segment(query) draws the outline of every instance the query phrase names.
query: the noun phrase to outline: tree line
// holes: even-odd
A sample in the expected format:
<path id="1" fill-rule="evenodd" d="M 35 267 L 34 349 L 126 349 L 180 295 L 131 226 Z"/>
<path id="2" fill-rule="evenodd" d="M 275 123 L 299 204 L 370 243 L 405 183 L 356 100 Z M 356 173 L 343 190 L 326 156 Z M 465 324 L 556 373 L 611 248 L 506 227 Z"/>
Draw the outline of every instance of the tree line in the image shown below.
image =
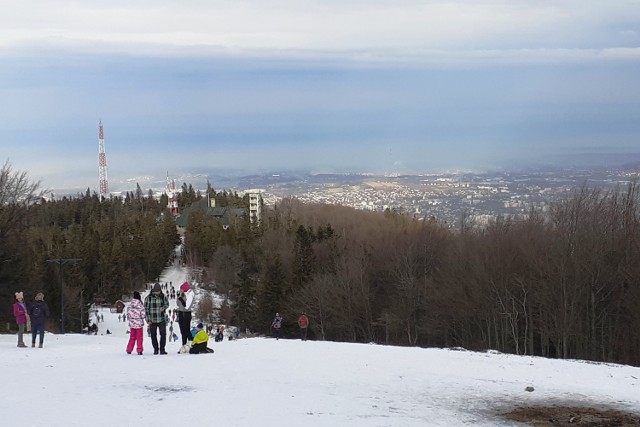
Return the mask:
<path id="1" fill-rule="evenodd" d="M 639 197 L 636 179 L 626 186 L 608 191 L 582 186 L 543 214 L 534 205 L 524 217 L 503 217 L 484 227 L 473 226 L 465 219 L 457 231 L 432 219 L 415 218 L 400 212 L 365 212 L 342 206 L 302 203 L 294 198 L 284 198 L 272 207 L 264 207 L 261 224 L 251 224 L 247 215 L 237 219 L 226 229 L 214 218 L 195 210 L 184 233 L 185 260 L 199 273 L 199 281 L 225 298 L 222 308 L 214 310 L 212 301 L 201 300 L 199 318 L 219 321 L 267 334 L 276 311 L 284 315 L 284 335 L 297 336 L 296 318 L 304 311 L 310 318 L 310 332 L 316 339 L 415 346 L 462 347 L 474 350 L 492 349 L 509 353 L 592 360 L 640 365 L 640 279 L 640 257 Z M 99 297 L 110 303 L 158 277 L 180 241 L 173 218 L 166 209 L 166 198 L 144 197 L 141 190 L 105 200 L 90 192 L 56 201 L 45 201 L 34 186 L 21 197 L 0 200 L 0 298 L 11 300 L 15 289 L 44 291 L 50 301 L 59 301 L 60 285 L 57 266 L 46 262 L 52 258 L 82 258 L 83 262 L 65 267 L 65 304 L 79 326 L 80 301 Z M 209 185 L 204 194 L 185 184 L 180 195 L 181 208 L 204 197 L 215 198 L 218 206 L 248 207 L 248 200 L 230 191 L 217 192 Z M 10 314 L 0 313 L 2 320 L 10 321 Z"/>
<path id="2" fill-rule="evenodd" d="M 301 203 L 294 198 L 286 198 L 265 211 L 261 227 L 236 228 L 237 237 L 211 245 L 212 255 L 204 271 L 209 272 L 208 281 L 228 297 L 225 320 L 266 334 L 275 312 L 285 315 L 284 332 L 296 337 L 296 318 L 304 311 L 311 319 L 311 331 L 317 339 L 416 346 L 462 347 L 475 350 L 493 349 L 509 353 L 640 364 L 640 262 L 640 235 L 638 186 L 635 180 L 626 187 L 606 191 L 583 186 L 544 214 L 534 207 L 521 218 L 498 218 L 488 226 L 476 227 L 471 224 L 454 231 L 436 221 L 415 218 L 396 212 L 372 213 L 339 206 Z"/>
<path id="3" fill-rule="evenodd" d="M 159 277 L 180 239 L 176 231 L 175 220 L 166 210 L 166 202 L 144 194 L 138 185 L 137 192 L 128 192 L 122 197 L 101 198 L 87 189 L 86 193 L 54 200 L 46 200 L 38 182 L 31 182 L 26 174 L 14 171 L 9 163 L 5 163 L 0 175 L 8 178 L 0 181 L 0 240 L 0 298 L 6 302 L 0 316 L 3 326 L 14 323 L 10 304 L 16 291 L 24 291 L 28 301 L 37 292 L 43 292 L 52 312 L 49 330 L 59 331 L 62 307 L 59 302 L 64 301 L 65 319 L 65 331 L 80 331 L 87 321 L 86 309 L 91 302 L 112 303 Z M 20 194 L 10 199 L 1 197 L 17 191 L 9 182 L 21 182 Z M 80 262 L 61 265 L 48 261 L 58 259 L 81 259 Z"/>

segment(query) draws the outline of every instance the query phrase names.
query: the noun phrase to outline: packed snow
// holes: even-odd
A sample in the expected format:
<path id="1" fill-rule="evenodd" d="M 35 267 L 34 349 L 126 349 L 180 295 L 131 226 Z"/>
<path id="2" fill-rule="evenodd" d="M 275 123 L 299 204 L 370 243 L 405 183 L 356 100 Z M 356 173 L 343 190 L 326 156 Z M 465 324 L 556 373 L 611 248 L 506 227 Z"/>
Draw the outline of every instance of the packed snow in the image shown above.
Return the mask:
<path id="1" fill-rule="evenodd" d="M 128 338 L 126 323 L 118 321 L 118 314 L 105 309 L 98 335 L 46 334 L 43 349 L 30 347 L 30 334 L 25 337 L 28 348 L 17 348 L 15 335 L 0 335 L 0 362 L 3 374 L 0 390 L 2 397 L 2 424 L 18 426 L 119 426 L 196 425 L 237 426 L 368 426 L 481 426 L 524 425 L 505 419 L 503 415 L 516 407 L 538 405 L 586 406 L 640 413 L 640 367 L 558 360 L 455 349 L 416 348 L 252 337 L 208 343 L 216 353 L 199 355 L 179 354 L 180 341 L 167 343 L 167 355 L 153 355 L 150 339 L 145 336 L 143 356 L 125 353 Z M 176 288 L 189 276 L 187 270 L 174 265 L 159 281 L 172 281 Z"/>

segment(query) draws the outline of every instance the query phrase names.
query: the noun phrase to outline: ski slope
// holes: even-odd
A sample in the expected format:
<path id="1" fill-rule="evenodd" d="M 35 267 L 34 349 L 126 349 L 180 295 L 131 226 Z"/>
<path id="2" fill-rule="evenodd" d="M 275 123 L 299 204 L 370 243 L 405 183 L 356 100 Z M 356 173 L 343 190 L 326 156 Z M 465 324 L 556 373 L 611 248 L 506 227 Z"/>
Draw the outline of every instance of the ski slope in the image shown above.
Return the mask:
<path id="1" fill-rule="evenodd" d="M 0 335 L 0 352 L 2 425 L 43 427 L 125 427 L 198 425 L 252 427 L 327 426 L 381 427 L 424 426 L 504 426 L 525 425 L 506 420 L 503 415 L 515 407 L 541 405 L 583 406 L 630 411 L 640 414 L 640 368 L 610 364 L 601 364 L 449 349 L 394 347 L 389 346 L 261 338 L 245 338 L 233 341 L 209 342 L 215 353 L 199 355 L 178 354 L 179 342 L 167 342 L 167 355 L 152 355 L 149 337 L 145 337 L 145 355 L 125 354 L 128 339 L 126 323 L 118 321 L 117 314 L 104 310 L 99 335 L 66 334 L 62 335 L 46 334 L 43 348 L 16 348 L 16 335 Z M 160 279 L 178 286 L 188 277 L 188 270 L 173 265 Z M 108 327 L 112 334 L 103 334 Z"/>

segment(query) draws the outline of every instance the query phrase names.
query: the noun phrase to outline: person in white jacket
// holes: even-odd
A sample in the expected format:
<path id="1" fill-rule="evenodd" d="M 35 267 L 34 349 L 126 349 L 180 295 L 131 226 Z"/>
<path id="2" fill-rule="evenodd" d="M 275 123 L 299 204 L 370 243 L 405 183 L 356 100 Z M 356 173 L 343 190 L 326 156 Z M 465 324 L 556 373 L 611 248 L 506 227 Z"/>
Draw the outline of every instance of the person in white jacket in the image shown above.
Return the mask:
<path id="1" fill-rule="evenodd" d="M 133 298 L 127 309 L 127 316 L 129 323 L 129 331 L 130 335 L 128 344 L 126 350 L 128 354 L 131 354 L 135 345 L 137 344 L 137 351 L 138 355 L 143 355 L 143 332 L 145 320 L 145 309 L 141 299 L 141 294 L 137 291 L 133 291 Z"/>
<path id="2" fill-rule="evenodd" d="M 181 334 L 182 342 L 182 346 L 179 353 L 188 353 L 189 344 L 193 338 L 191 332 L 191 324 L 192 316 L 191 311 L 194 300 L 194 293 L 188 282 L 184 282 L 180 287 L 177 300 L 177 318 Z"/>

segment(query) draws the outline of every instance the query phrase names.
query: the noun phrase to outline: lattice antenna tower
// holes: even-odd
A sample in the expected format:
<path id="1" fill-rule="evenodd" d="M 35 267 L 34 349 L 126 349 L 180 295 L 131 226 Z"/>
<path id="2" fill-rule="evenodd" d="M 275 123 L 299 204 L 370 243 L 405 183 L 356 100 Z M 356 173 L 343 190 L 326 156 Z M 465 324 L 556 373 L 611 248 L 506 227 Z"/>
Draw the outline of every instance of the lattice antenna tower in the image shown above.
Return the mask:
<path id="1" fill-rule="evenodd" d="M 102 122 L 100 120 L 99 125 L 99 187 L 99 191 L 101 198 L 103 195 L 106 199 L 109 191 L 108 187 L 107 170 L 107 164 L 105 146 L 104 135 L 104 131 Z"/>

